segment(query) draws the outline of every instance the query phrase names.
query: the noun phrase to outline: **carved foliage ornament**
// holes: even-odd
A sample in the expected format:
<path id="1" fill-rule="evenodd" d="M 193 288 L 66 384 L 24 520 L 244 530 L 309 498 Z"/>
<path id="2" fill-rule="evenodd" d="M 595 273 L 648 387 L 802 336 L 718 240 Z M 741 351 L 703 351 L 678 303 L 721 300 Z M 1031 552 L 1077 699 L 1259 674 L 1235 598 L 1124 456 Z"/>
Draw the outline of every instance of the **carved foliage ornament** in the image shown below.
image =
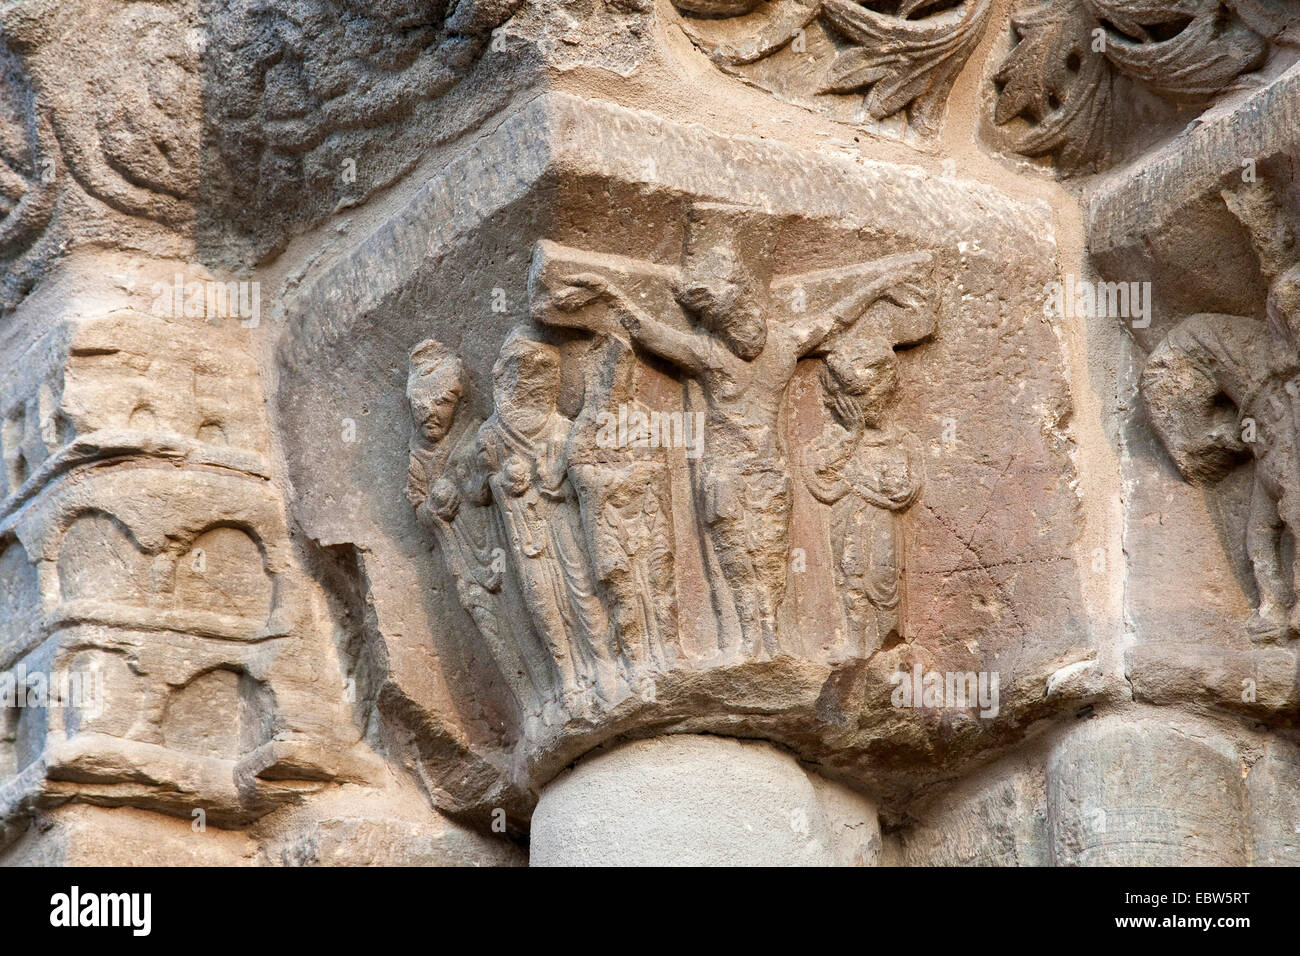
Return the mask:
<path id="1" fill-rule="evenodd" d="M 112 4 L 97 14 L 100 19 L 94 45 L 88 42 L 77 8 L 34 0 L 20 0 L 0 12 L 6 40 L 22 58 L 41 95 L 33 108 L 48 116 L 70 174 L 85 191 L 118 211 L 179 228 L 192 220 L 198 182 L 199 51 L 191 39 L 192 25 L 185 13 L 167 5 L 146 3 Z M 129 56 L 132 66 L 124 69 L 122 55 Z"/>
<path id="2" fill-rule="evenodd" d="M 87 13 L 78 6 L 39 0 L 17 0 L 0 6 L 0 262 L 0 309 L 13 308 L 69 243 L 109 236 L 124 243 L 137 233 L 187 241 L 199 183 L 199 53 L 186 37 L 192 25 L 185 12 L 174 5 L 141 2 L 96 4 L 92 29 L 86 26 Z M 94 200 L 63 203 L 61 197 L 79 193 Z"/>
<path id="3" fill-rule="evenodd" d="M 0 72 L 4 73 L 0 87 L 0 261 L 5 262 L 5 276 L 0 291 L 0 308 L 9 307 L 25 293 L 44 253 L 31 250 L 48 225 L 55 203 L 56 164 L 52 155 L 53 132 L 34 107 L 34 96 L 20 62 L 6 51 L 0 50 Z"/>
<path id="4" fill-rule="evenodd" d="M 789 46 L 799 53 L 814 22 L 822 27 L 834 51 L 827 65 L 816 67 L 805 84 L 799 66 L 787 66 L 784 82 L 806 95 L 862 94 L 865 115 L 875 122 L 905 111 L 912 125 L 926 133 L 934 133 L 954 79 L 983 35 L 991 5 L 990 0 L 874 0 L 768 0 L 760 3 L 749 0 L 673 0 L 684 16 L 683 27 L 694 42 L 727 72 L 742 73 L 741 67 L 762 60 Z M 714 21 L 717 17 L 736 20 L 723 32 Z"/>
<path id="5" fill-rule="evenodd" d="M 1135 105 L 1143 95 L 1172 104 L 1200 105 L 1230 89 L 1243 75 L 1259 68 L 1268 56 L 1268 39 L 1293 40 L 1300 18 L 1300 5 L 1291 0 L 1032 0 L 1018 4 L 1011 18 L 1016 42 L 994 77 L 998 89 L 994 120 L 999 126 L 1023 119 L 1029 126 L 1014 142 L 1015 151 L 1031 156 L 1054 154 L 1063 173 L 1099 171 L 1121 158 L 1140 122 Z"/>

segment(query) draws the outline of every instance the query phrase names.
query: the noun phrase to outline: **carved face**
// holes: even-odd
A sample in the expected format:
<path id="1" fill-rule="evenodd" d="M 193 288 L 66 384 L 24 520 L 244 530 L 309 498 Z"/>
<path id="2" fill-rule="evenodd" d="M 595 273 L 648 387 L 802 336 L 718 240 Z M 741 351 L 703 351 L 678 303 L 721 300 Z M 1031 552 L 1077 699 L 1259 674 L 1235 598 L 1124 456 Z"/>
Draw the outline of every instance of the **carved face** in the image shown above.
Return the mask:
<path id="1" fill-rule="evenodd" d="M 511 338 L 503 347 L 494 369 L 494 390 L 497 409 L 547 411 L 554 407 L 561 384 L 560 356 L 554 348 L 546 344 L 523 338 Z"/>
<path id="2" fill-rule="evenodd" d="M 459 359 L 438 341 L 430 339 L 419 344 L 411 351 L 406 392 L 413 420 L 420 435 L 430 443 L 441 441 L 450 429 L 457 406 L 463 394 L 462 379 L 463 368 Z"/>
<path id="3" fill-rule="evenodd" d="M 868 348 L 849 348 L 832 352 L 826 358 L 827 375 L 823 376 L 824 401 L 828 409 L 845 424 L 849 424 L 845 419 L 856 415 L 866 427 L 878 427 L 898 386 L 898 362 L 895 352 L 884 343 L 877 343 Z"/>
<path id="4" fill-rule="evenodd" d="M 691 262 L 686 277 L 677 291 L 677 301 L 697 317 L 701 324 L 719 336 L 736 355 L 749 362 L 761 354 L 766 342 L 766 323 L 761 306 L 754 292 L 754 278 L 729 248 L 722 247 L 713 249 Z"/>
<path id="5" fill-rule="evenodd" d="M 449 383 L 444 382 L 441 387 L 411 389 L 408 394 L 413 418 L 417 423 L 423 437 L 430 442 L 440 441 L 447 433 L 451 426 L 456 409 L 463 392 L 461 384 L 457 380 Z"/>
<path id="6" fill-rule="evenodd" d="M 530 486 L 531 470 L 527 462 L 517 455 L 511 455 L 504 463 L 502 471 L 505 486 L 509 494 L 516 496 L 524 494 Z"/>

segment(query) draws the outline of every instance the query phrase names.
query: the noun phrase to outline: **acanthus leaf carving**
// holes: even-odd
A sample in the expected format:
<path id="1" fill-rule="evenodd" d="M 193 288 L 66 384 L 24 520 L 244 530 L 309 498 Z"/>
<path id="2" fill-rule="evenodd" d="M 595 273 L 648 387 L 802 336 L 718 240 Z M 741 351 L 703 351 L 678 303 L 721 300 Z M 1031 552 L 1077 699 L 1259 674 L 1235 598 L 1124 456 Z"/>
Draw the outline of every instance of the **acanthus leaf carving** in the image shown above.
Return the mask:
<path id="1" fill-rule="evenodd" d="M 808 26 L 818 15 L 821 0 L 779 0 L 767 3 L 766 8 L 758 11 L 757 4 L 720 4 L 716 13 L 695 9 L 695 0 L 674 4 L 685 14 L 723 18 L 735 18 L 736 38 L 706 36 L 694 20 L 688 19 L 682 23 L 686 33 L 717 63 L 725 67 L 734 67 L 756 62 L 769 56 L 791 43 L 800 30 Z"/>
<path id="2" fill-rule="evenodd" d="M 993 122 L 1000 127 L 1020 118 L 1029 125 L 1014 141 L 1014 151 L 1030 156 L 1055 155 L 1058 169 L 1065 174 L 1099 171 L 1113 164 L 1127 150 L 1140 123 L 1136 112 L 1143 95 L 1175 105 L 1202 104 L 1225 91 L 1264 62 L 1269 47 L 1262 37 L 1220 0 L 1179 0 L 1172 4 L 1133 0 L 1030 0 L 1013 11 L 1012 25 L 1017 40 L 994 76 L 998 89 Z"/>
<path id="3" fill-rule="evenodd" d="M 983 35 L 990 8 L 990 0 L 976 0 L 914 21 L 909 15 L 924 5 L 917 1 L 901 4 L 898 16 L 885 15 L 850 0 L 822 0 L 822 12 L 830 26 L 853 44 L 839 53 L 828 71 L 825 91 L 843 93 L 867 91 L 865 106 L 870 117 L 880 120 L 907 108 L 913 121 L 926 133 L 935 133 L 947 94 L 956 76 Z"/>
<path id="4" fill-rule="evenodd" d="M 1109 30 L 1103 53 L 1118 70 L 1142 83 L 1146 88 L 1174 102 L 1197 102 L 1221 93 L 1239 76 L 1261 65 L 1267 48 L 1263 40 L 1239 19 L 1222 16 L 1226 11 L 1218 3 L 1195 0 L 1156 4 L 1139 0 L 1088 0 L 1088 4 L 1099 24 L 1113 23 L 1119 30 Z"/>
<path id="5" fill-rule="evenodd" d="M 933 10 L 931 0 L 901 0 L 885 12 L 857 0 L 775 0 L 761 11 L 735 5 L 716 11 L 705 11 L 686 1 L 675 4 L 685 14 L 736 18 L 732 31 L 718 37 L 698 20 L 685 19 L 683 28 L 714 61 L 731 70 L 762 60 L 781 50 L 815 20 L 823 21 L 833 49 L 832 57 L 809 95 L 862 94 L 866 116 L 875 122 L 906 111 L 913 125 L 926 134 L 934 133 L 950 86 L 985 32 L 991 0 L 964 0 L 945 9 Z"/>
<path id="6" fill-rule="evenodd" d="M 1019 10 L 1011 20 L 1019 39 L 994 77 L 1001 86 L 996 103 L 994 122 L 1001 125 L 1023 115 L 1031 126 L 1015 145 L 1016 151 L 1033 157 L 1057 152 L 1060 168 L 1067 171 L 1109 164 L 1115 143 L 1112 103 L 1114 78 L 1103 56 L 1092 53 L 1088 24 L 1066 5 L 1050 0 Z"/>

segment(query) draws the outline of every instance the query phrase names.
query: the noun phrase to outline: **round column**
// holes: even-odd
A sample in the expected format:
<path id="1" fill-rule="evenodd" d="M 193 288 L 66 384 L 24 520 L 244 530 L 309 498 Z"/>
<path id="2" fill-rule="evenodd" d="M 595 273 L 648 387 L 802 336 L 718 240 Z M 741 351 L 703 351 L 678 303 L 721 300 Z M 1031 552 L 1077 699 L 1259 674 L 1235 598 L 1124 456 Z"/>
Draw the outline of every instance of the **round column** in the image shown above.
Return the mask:
<path id="1" fill-rule="evenodd" d="M 787 866 L 876 865 L 881 845 L 876 807 L 868 798 L 804 769 L 793 757 L 768 743 L 698 735 L 675 735 L 628 743 L 589 755 L 545 787 L 532 820 L 530 866 Z"/>

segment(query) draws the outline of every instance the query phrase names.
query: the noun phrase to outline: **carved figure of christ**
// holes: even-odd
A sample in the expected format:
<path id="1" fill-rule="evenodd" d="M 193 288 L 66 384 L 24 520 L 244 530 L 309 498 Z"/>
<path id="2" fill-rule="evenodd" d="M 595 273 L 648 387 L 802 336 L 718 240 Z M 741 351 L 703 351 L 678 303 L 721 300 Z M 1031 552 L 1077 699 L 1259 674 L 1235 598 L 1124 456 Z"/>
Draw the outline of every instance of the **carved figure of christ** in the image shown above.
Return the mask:
<path id="1" fill-rule="evenodd" d="M 686 295 L 681 270 L 568 248 L 544 241 L 535 252 L 531 280 L 534 318 L 543 323 L 627 337 L 642 351 L 656 355 L 699 383 L 706 405 L 704 448 L 696 475 L 697 507 L 734 600 L 745 654 L 778 654 L 777 613 L 785 593 L 791 501 L 787 443 L 778 426 L 782 403 L 799 360 L 820 350 L 883 299 L 907 310 L 927 300 L 923 283 L 932 263 L 929 253 L 896 255 L 853 266 L 785 277 L 769 289 L 743 288 L 746 273 L 706 275 L 704 291 Z M 658 318 L 637 299 L 656 301 L 675 321 Z M 784 297 L 770 294 L 779 289 L 798 293 Z M 825 303 L 821 308 L 807 309 L 807 303 Z M 828 302 L 828 292 L 844 292 Z"/>

